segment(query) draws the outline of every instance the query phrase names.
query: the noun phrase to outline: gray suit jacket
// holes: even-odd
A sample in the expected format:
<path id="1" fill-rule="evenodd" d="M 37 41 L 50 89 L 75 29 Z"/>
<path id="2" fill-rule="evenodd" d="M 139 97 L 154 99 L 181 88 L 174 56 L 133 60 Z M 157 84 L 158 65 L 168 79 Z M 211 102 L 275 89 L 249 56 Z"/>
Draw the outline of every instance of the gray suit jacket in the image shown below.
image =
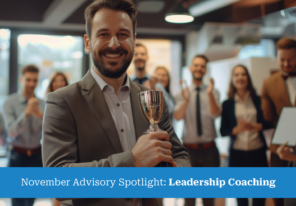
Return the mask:
<path id="1" fill-rule="evenodd" d="M 123 152 L 118 134 L 112 117 L 101 90 L 89 71 L 82 80 L 78 82 L 48 94 L 46 101 L 46 106 L 44 115 L 42 155 L 43 157 L 43 165 L 46 167 L 134 167 L 133 157 L 130 151 Z M 190 159 L 186 149 L 182 146 L 171 125 L 167 106 L 165 104 L 164 109 L 159 126 L 169 134 L 172 147 L 173 158 L 178 165 L 183 166 L 190 167 Z M 136 137 L 139 138 L 148 127 L 149 123 L 145 119 L 140 110 L 137 94 L 141 91 L 146 90 L 146 88 L 131 81 L 130 86 L 130 96 L 133 113 Z M 77 199 L 73 200 L 73 205 L 93 206 L 110 205 L 131 206 L 131 202 L 124 199 Z M 157 205 L 156 199 L 142 199 L 142 206 L 152 206 Z"/>

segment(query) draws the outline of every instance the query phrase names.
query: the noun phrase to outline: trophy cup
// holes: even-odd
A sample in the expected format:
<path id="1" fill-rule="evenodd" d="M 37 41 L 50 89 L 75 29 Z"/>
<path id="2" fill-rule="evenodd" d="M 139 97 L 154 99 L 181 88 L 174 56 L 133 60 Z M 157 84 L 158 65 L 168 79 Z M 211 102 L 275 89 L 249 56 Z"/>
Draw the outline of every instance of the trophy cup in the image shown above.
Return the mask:
<path id="1" fill-rule="evenodd" d="M 149 90 L 147 91 L 143 91 L 138 94 L 141 111 L 146 120 L 150 123 L 149 129 L 145 131 L 144 134 L 148 134 L 150 133 L 162 131 L 158 126 L 158 124 L 160 121 L 163 110 L 163 103 L 164 99 L 163 98 L 163 94 L 161 91 Z M 155 167 L 171 167 L 170 163 L 165 162 L 161 162 Z"/>

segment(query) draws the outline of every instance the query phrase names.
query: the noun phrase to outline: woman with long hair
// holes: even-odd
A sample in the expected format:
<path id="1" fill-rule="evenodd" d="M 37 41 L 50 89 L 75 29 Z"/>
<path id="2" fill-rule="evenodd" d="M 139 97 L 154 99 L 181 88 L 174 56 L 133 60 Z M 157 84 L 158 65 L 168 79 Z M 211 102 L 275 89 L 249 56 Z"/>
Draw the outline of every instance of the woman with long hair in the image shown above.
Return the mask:
<path id="1" fill-rule="evenodd" d="M 46 95 L 50 92 L 53 92 L 60 88 L 67 86 L 68 86 L 68 81 L 64 73 L 60 72 L 55 72 L 57 73 L 54 73 L 51 79 L 50 83 L 47 88 Z"/>
<path id="2" fill-rule="evenodd" d="M 268 167 L 266 152 L 267 146 L 263 135 L 262 130 L 270 126 L 264 121 L 263 114 L 261 107 L 261 98 L 257 95 L 252 83 L 252 80 L 246 67 L 242 65 L 236 65 L 232 71 L 232 76 L 229 88 L 228 95 L 229 99 L 223 102 L 222 118 L 220 131 L 222 136 L 231 136 L 231 141 L 229 159 L 229 167 Z M 253 198 L 253 206 L 260 206 L 265 205 L 265 198 Z M 248 198 L 237 198 L 238 206 L 248 206 Z"/>

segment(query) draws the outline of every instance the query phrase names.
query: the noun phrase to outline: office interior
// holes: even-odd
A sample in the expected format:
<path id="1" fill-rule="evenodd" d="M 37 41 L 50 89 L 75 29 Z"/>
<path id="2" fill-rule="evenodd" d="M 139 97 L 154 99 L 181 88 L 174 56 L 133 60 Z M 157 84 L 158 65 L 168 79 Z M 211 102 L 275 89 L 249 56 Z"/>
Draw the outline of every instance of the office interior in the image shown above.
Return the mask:
<path id="1" fill-rule="evenodd" d="M 296 0 L 290 0 L 137 0 L 133 0 L 138 10 L 137 41 L 147 46 L 150 56 L 147 67 L 148 73 L 152 75 L 157 65 L 165 66 L 170 71 L 171 79 L 171 90 L 173 95 L 179 93 L 181 88 L 179 82 L 182 78 L 191 86 L 192 77 L 188 67 L 196 54 L 205 54 L 210 60 L 207 66 L 207 73 L 204 79 L 205 84 L 209 84 L 209 79 L 214 78 L 215 88 L 220 92 L 220 103 L 227 99 L 227 93 L 233 67 L 238 64 L 246 65 L 252 78 L 255 89 L 259 96 L 262 88 L 263 81 L 275 72 L 280 70 L 277 58 L 276 43 L 281 37 L 296 37 Z M 70 84 L 79 81 L 93 65 L 91 56 L 85 51 L 83 37 L 85 33 L 84 10 L 94 0 L 19 0 L 7 1 L 1 0 L 0 6 L 0 111 L 2 110 L 3 104 L 8 95 L 19 91 L 20 87 L 19 79 L 21 68 L 28 64 L 34 64 L 40 68 L 39 82 L 35 92 L 38 98 L 44 99 L 51 74 L 56 71 L 65 72 Z M 170 23 L 165 20 L 166 14 L 180 4 L 187 8 L 194 20 L 189 23 Z M 219 135 L 220 117 L 215 122 L 218 135 L 216 141 L 220 154 L 221 166 L 227 166 L 228 151 L 230 139 Z M 232 198 L 218 199 L 215 206 L 236 206 L 236 201 Z M 0 166 L 5 168 L 7 161 L 7 150 L 6 146 L 0 146 Z M 164 198 L 164 206 L 183 205 L 184 199 Z M 173 122 L 177 135 L 181 140 L 184 124 L 182 120 Z M 52 206 L 52 199 L 37 199 L 34 206 Z M 10 206 L 10 198 L 0 198 L 0 206 Z M 267 142 L 270 143 L 273 131 L 267 129 L 264 133 Z M 127 72 L 131 76 L 134 72 L 134 66 L 132 63 Z M 273 206 L 272 201 L 267 199 L 266 205 Z M 195 205 L 199 206 L 203 205 L 199 198 Z"/>

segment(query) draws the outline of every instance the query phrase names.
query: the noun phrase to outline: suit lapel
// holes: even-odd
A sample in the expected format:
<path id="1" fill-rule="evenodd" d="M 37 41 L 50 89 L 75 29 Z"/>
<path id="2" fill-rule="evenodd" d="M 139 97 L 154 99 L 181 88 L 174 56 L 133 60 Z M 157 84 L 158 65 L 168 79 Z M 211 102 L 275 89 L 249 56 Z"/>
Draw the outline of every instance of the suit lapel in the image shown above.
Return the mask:
<path id="1" fill-rule="evenodd" d="M 136 134 L 136 139 L 138 140 L 139 137 L 143 135 L 144 131 L 148 130 L 149 124 L 146 120 L 141 112 L 138 97 L 138 93 L 142 91 L 140 87 L 135 83 L 131 81 L 130 82 L 130 97 L 133 115 L 134 125 L 135 130 Z"/>
<path id="2" fill-rule="evenodd" d="M 285 81 L 282 76 L 282 74 L 280 71 L 278 77 L 277 75 L 276 86 L 276 87 L 279 92 L 277 93 L 282 95 L 281 96 L 280 101 L 282 101 L 284 105 L 291 106 L 292 106 L 290 100 L 290 99 L 287 88 Z"/>
<path id="3" fill-rule="evenodd" d="M 108 137 L 116 152 L 116 153 L 120 153 L 123 152 L 123 151 L 117 130 L 113 119 L 100 87 L 99 86 L 91 74 L 89 70 L 82 81 L 82 93 L 84 97 L 90 106 L 90 107 L 95 114 L 98 120 L 105 132 L 106 136 L 108 136 Z"/>
<path id="4" fill-rule="evenodd" d="M 231 110 L 229 115 L 231 118 L 233 122 L 232 123 L 235 127 L 237 125 L 237 121 L 235 115 L 235 101 L 233 100 L 230 101 L 230 106 Z"/>

